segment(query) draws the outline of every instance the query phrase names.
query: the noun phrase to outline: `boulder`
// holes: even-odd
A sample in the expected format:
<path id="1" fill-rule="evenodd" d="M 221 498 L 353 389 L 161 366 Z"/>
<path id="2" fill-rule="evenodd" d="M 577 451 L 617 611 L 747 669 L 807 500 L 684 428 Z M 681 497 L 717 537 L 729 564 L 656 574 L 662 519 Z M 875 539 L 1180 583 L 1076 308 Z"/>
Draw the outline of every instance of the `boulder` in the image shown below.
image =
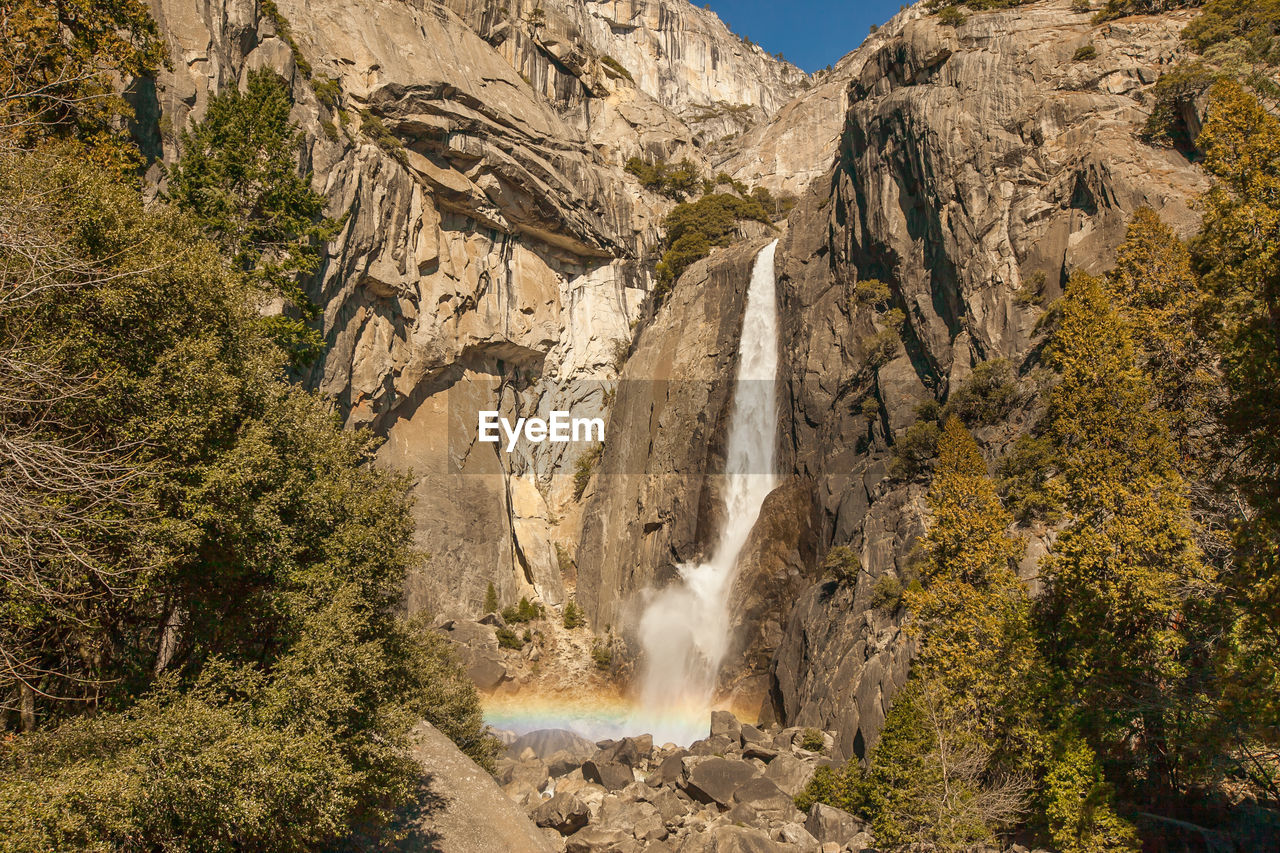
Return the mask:
<path id="1" fill-rule="evenodd" d="M 601 851 L 616 851 L 620 853 L 640 850 L 630 832 L 620 828 L 589 826 L 566 838 L 565 853 L 601 853 Z M 493 853 L 499 853 L 496 849 Z"/>
<path id="2" fill-rule="evenodd" d="M 731 805 L 734 793 L 743 785 L 759 775 L 755 767 L 746 761 L 722 758 L 709 758 L 691 765 L 692 759 L 686 759 L 686 772 L 684 776 L 684 788 L 696 799 L 705 803 L 713 802 L 727 808 Z"/>
<path id="3" fill-rule="evenodd" d="M 578 757 L 579 763 L 592 755 L 596 749 L 593 743 L 571 731 L 563 729 L 542 729 L 519 736 L 508 748 L 508 753 L 517 757 L 526 748 L 531 749 L 536 757 L 545 760 L 559 752 L 565 752 Z"/>
<path id="4" fill-rule="evenodd" d="M 730 711 L 713 711 L 711 715 L 710 734 L 713 737 L 720 735 L 736 740 L 740 740 L 742 733 L 742 725 Z"/>
<path id="5" fill-rule="evenodd" d="M 589 808 L 576 794 L 557 793 L 549 800 L 543 803 L 533 810 L 530 816 L 537 826 L 553 828 L 562 835 L 571 835 L 586 826 L 589 821 Z"/>
<path id="6" fill-rule="evenodd" d="M 757 759 L 766 763 L 770 762 L 778 756 L 778 750 L 763 743 L 750 743 L 743 748 L 743 757 L 747 759 Z"/>
<path id="7" fill-rule="evenodd" d="M 445 853 L 492 853 L 496 851 L 517 850 L 529 853 L 552 853 L 556 850 L 530 820 L 499 788 L 495 780 L 454 745 L 443 733 L 424 721 L 413 730 L 412 757 L 423 770 L 422 792 L 416 803 L 407 808 L 402 819 L 410 845 L 418 838 L 422 848 Z"/>
<path id="8" fill-rule="evenodd" d="M 749 724 L 741 724 L 739 736 L 741 744 L 744 748 L 750 744 L 760 744 L 771 743 L 772 739 L 757 727 Z"/>
<path id="9" fill-rule="evenodd" d="M 778 853 L 778 845 L 762 831 L 752 828 L 729 825 L 723 825 L 710 828 L 703 832 L 691 835 L 680 846 L 679 853 Z"/>
<path id="10" fill-rule="evenodd" d="M 810 809 L 804 826 L 820 843 L 833 842 L 842 846 L 864 829 L 864 825 L 846 811 L 816 802 Z"/>
<path id="11" fill-rule="evenodd" d="M 785 824 L 777 830 L 775 837 L 778 841 L 796 846 L 805 851 L 811 851 L 819 847 L 819 841 L 801 824 L 792 822 Z"/>
<path id="12" fill-rule="evenodd" d="M 639 768 L 647 763 L 653 751 L 653 740 L 651 734 L 634 737 L 627 737 L 599 750 L 593 757 L 596 760 L 623 764 L 632 768 Z"/>
<path id="13" fill-rule="evenodd" d="M 805 762 L 789 754 L 780 754 L 769 763 L 764 775 L 788 795 L 793 797 L 799 794 L 812 778 L 815 769 L 814 765 Z"/>
<path id="14" fill-rule="evenodd" d="M 732 798 L 733 802 L 747 805 L 757 813 L 776 820 L 794 817 L 798 817 L 793 797 L 780 789 L 774 782 L 760 775 L 741 784 L 733 793 Z"/>
<path id="15" fill-rule="evenodd" d="M 582 765 L 582 773 L 585 780 L 603 786 L 606 790 L 613 791 L 621 790 L 635 781 L 633 770 L 625 764 L 592 758 Z"/>
<path id="16" fill-rule="evenodd" d="M 680 781 L 683 771 L 683 761 L 690 753 L 683 749 L 677 749 L 661 761 L 657 769 L 645 779 L 646 784 L 654 788 L 666 785 L 675 785 Z"/>

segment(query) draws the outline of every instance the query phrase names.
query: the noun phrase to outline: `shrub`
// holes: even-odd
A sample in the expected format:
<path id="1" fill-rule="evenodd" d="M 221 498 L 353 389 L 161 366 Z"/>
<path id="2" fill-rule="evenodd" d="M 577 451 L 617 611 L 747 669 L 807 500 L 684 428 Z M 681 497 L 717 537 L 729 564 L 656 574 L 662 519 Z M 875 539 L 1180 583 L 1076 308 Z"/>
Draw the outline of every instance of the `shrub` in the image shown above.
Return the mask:
<path id="1" fill-rule="evenodd" d="M 612 650 L 606 645 L 598 641 L 593 646 L 591 654 L 594 663 L 598 670 L 607 670 L 611 668 L 613 657 Z"/>
<path id="2" fill-rule="evenodd" d="M 866 279 L 858 281 L 855 285 L 854 305 L 871 307 L 879 309 L 887 307 L 892 296 L 889 286 L 878 279 Z"/>
<path id="3" fill-rule="evenodd" d="M 769 213 L 758 200 L 720 193 L 703 196 L 695 202 L 678 204 L 663 220 L 666 250 L 658 267 L 660 295 L 664 295 L 687 268 L 698 260 L 708 255 L 713 247 L 728 246 L 736 235 L 738 221 L 750 220 L 768 224 L 770 220 Z"/>
<path id="4" fill-rule="evenodd" d="M 491 581 L 487 587 L 483 608 L 484 613 L 496 613 L 499 609 L 499 603 L 495 586 Z"/>
<path id="5" fill-rule="evenodd" d="M 867 786 L 859 759 L 853 758 L 843 768 L 835 769 L 828 765 L 819 766 L 807 785 L 795 799 L 796 808 L 807 813 L 816 802 L 844 810 L 855 815 L 865 814 L 867 810 Z"/>
<path id="6" fill-rule="evenodd" d="M 1195 149 L 1195 140 L 1191 138 L 1184 116 L 1184 110 L 1212 85 L 1216 74 L 1201 62 L 1186 63 L 1160 77 L 1153 89 L 1155 104 L 1143 130 L 1143 137 L 1153 144 L 1177 148 L 1188 153 Z"/>
<path id="7" fill-rule="evenodd" d="M 820 730 L 810 727 L 803 730 L 800 745 L 801 748 L 812 752 L 822 752 L 825 748 L 825 739 L 823 734 Z"/>
<path id="8" fill-rule="evenodd" d="M 1007 416 L 1017 403 L 1019 391 L 1015 374 L 1008 360 L 1000 358 L 979 363 L 958 389 L 951 396 L 946 407 L 946 412 L 957 417 L 968 426 L 994 423 Z"/>
<path id="9" fill-rule="evenodd" d="M 999 491 L 1011 513 L 1023 524 L 1037 521 L 1054 522 L 1061 515 L 1061 496 L 1051 487 L 1050 479 L 1057 470 L 1058 454 L 1051 441 L 1039 436 L 1025 435 L 1019 438 L 997 469 Z"/>
<path id="10" fill-rule="evenodd" d="M 1078 14 L 1086 14 L 1092 11 L 1092 4 L 1091 0 L 1073 0 L 1071 7 L 1072 11 Z"/>
<path id="11" fill-rule="evenodd" d="M 361 118 L 360 130 L 377 145 L 402 164 L 406 162 L 403 142 L 388 130 L 379 117 L 366 109 L 360 112 Z"/>
<path id="12" fill-rule="evenodd" d="M 496 632 L 496 637 L 501 648 L 518 650 L 523 648 L 524 643 L 516 634 L 513 630 L 507 627 L 499 627 Z"/>
<path id="13" fill-rule="evenodd" d="M 574 502 L 580 501 L 590 481 L 594 466 L 602 451 L 601 445 L 596 445 L 584 453 L 575 461 L 574 486 Z"/>
<path id="14" fill-rule="evenodd" d="M 605 67 L 613 72 L 616 77 L 623 78 L 634 83 L 634 78 L 630 71 L 626 68 L 617 60 L 613 57 L 608 55 L 602 55 L 601 62 Z"/>
<path id="15" fill-rule="evenodd" d="M 336 79 L 320 76 L 315 76 L 310 81 L 310 86 L 321 104 L 332 112 L 336 112 L 340 105 L 342 90 L 341 83 Z"/>
<path id="16" fill-rule="evenodd" d="M 1196 52 L 1204 53 L 1217 46 L 1239 41 L 1247 45 L 1245 59 L 1273 65 L 1280 61 L 1280 4 L 1274 0 L 1208 0 L 1200 14 L 1193 19 L 1183 31 L 1183 37 Z"/>
<path id="17" fill-rule="evenodd" d="M 676 201 L 683 201 L 701 186 L 702 180 L 694 163 L 686 158 L 674 167 L 661 159 L 650 161 L 637 157 L 631 157 L 625 165 L 625 171 L 636 176 L 644 187 Z"/>
<path id="18" fill-rule="evenodd" d="M 545 611 L 541 605 L 530 602 L 527 597 L 522 597 L 518 605 L 504 609 L 501 615 L 508 624 L 524 624 L 542 618 Z"/>
<path id="19" fill-rule="evenodd" d="M 925 472 L 936 455 L 941 434 L 941 429 L 935 420 L 919 420 L 906 430 L 893 446 L 892 450 L 893 458 L 889 470 L 890 476 L 897 480 L 912 480 Z"/>
<path id="20" fill-rule="evenodd" d="M 840 584 L 853 586 L 856 582 L 861 569 L 861 564 L 858 555 L 847 546 L 838 546 L 831 549 L 824 560 L 823 565 L 826 574 Z"/>
<path id="21" fill-rule="evenodd" d="M 1096 48 L 1093 44 L 1087 44 L 1077 49 L 1074 53 L 1072 59 L 1073 62 L 1079 62 L 1091 60 L 1096 58 L 1098 54 Z"/>
<path id="22" fill-rule="evenodd" d="M 563 627 L 567 629 L 572 630 L 584 626 L 586 622 L 585 616 L 575 601 L 571 599 L 566 605 L 563 614 Z"/>
<path id="23" fill-rule="evenodd" d="M 878 610 L 883 610 L 891 613 L 897 610 L 903 600 L 903 588 L 901 582 L 895 575 L 885 574 L 878 578 L 873 586 L 870 601 L 870 608 Z"/>
<path id="24" fill-rule="evenodd" d="M 967 18 L 956 6 L 947 6 L 938 11 L 938 20 L 943 26 L 958 27 L 962 25 L 966 22 Z"/>

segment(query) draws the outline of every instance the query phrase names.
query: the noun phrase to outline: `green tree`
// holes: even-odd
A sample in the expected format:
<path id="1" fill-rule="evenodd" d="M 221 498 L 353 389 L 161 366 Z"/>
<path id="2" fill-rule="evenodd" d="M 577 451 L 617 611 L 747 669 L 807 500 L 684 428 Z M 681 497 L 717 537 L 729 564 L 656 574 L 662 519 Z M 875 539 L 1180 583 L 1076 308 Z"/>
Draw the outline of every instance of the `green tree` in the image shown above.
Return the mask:
<path id="1" fill-rule="evenodd" d="M 1274 756 L 1280 751 L 1280 676 L 1275 665 L 1280 656 L 1280 500 L 1280 132 L 1280 123 L 1242 85 L 1220 80 L 1210 91 L 1210 103 L 1200 140 L 1214 185 L 1206 197 L 1203 230 L 1193 247 L 1207 292 L 1228 398 L 1221 411 L 1221 422 L 1243 461 L 1234 477 L 1247 499 L 1247 509 L 1234 517 L 1236 555 L 1225 586 L 1234 590 L 1235 620 L 1223 675 L 1231 724 L 1226 730 L 1239 733 L 1229 752 L 1263 799 L 1280 806 L 1280 769 Z"/>
<path id="2" fill-rule="evenodd" d="M 91 144 L 86 153 L 96 164 L 122 172 L 140 163 L 136 149 L 116 132 L 118 120 L 131 112 L 117 91 L 114 75 L 127 79 L 151 75 L 167 60 L 164 44 L 146 3 L 137 0 L 66 0 L 54 4 L 39 0 L 6 0 L 0 3 L 0 141 L 28 145 L 45 138 L 75 138 Z"/>
<path id="3" fill-rule="evenodd" d="M 244 93 L 233 86 L 211 99 L 204 119 L 181 136 L 182 157 L 170 173 L 168 194 L 173 203 L 190 212 L 203 231 L 223 248 L 237 268 L 268 297 L 284 297 L 298 316 L 275 315 L 263 320 L 297 366 L 306 366 L 324 350 L 320 333 L 309 326 L 319 314 L 303 287 L 320 263 L 320 246 L 335 233 L 338 223 L 323 216 L 325 198 L 310 188 L 310 174 L 298 172 L 299 131 L 288 119 L 293 103 L 287 83 L 268 69 L 251 72 Z"/>
<path id="4" fill-rule="evenodd" d="M 481 761 L 493 755 L 474 691 L 439 638 L 395 616 L 407 568 L 415 562 L 406 478 L 372 468 L 373 436 L 341 429 L 323 401 L 286 381 L 286 356 L 257 321 L 256 291 L 172 205 L 144 206 L 138 189 L 87 161 L 80 147 L 0 155 L 0 216 L 13 240 L 0 247 L 3 293 L 23 295 L 0 306 L 0 359 L 18 358 L 31 369 L 17 386 L 50 390 L 42 398 L 0 402 L 0 442 L 26 448 L 28 466 L 0 458 L 3 500 L 44 525 L 31 528 L 0 512 L 0 696 L 5 730 L 32 729 L 0 744 L 0 838 L 7 850 L 313 848 L 384 820 L 413 794 L 416 769 L 406 757 L 410 727 L 430 718 Z"/>
<path id="5" fill-rule="evenodd" d="M 1064 682 L 1065 700 L 1103 757 L 1136 784 L 1161 794 L 1176 795 L 1184 783 L 1184 729 L 1194 727 L 1184 713 L 1184 686 L 1197 645 L 1188 641 L 1187 620 L 1192 598 L 1210 590 L 1211 575 L 1193 541 L 1186 485 L 1174 466 L 1176 457 L 1163 412 L 1152 407 L 1150 384 L 1137 365 L 1129 325 L 1121 318 L 1101 280 L 1077 273 L 1069 282 L 1061 319 L 1047 356 L 1059 375 L 1041 428 L 1056 452 L 1058 472 L 1050 484 L 1059 494 L 1069 522 L 1040 569 L 1049 586 L 1040 623 L 1048 659 Z"/>
<path id="6" fill-rule="evenodd" d="M 1112 804 L 1114 798 L 1112 788 L 1104 779 L 1101 767 L 1088 743 L 1079 737 L 1064 732 L 1059 738 L 1045 776 L 1044 791 L 1048 829 L 1054 847 L 1064 853 L 1116 853 L 1139 850 L 1135 829 L 1116 814 Z"/>
<path id="7" fill-rule="evenodd" d="M 867 783 L 877 838 L 887 844 L 925 840 L 943 849 L 960 849 L 986 841 L 1013 823 L 1026 807 L 1038 739 L 1033 681 L 1039 672 L 1027 593 L 1011 567 L 1022 551 L 1021 543 L 1007 532 L 1013 521 L 1002 507 L 976 443 L 957 418 L 948 420 L 939 442 L 939 455 L 928 499 L 933 518 L 923 543 L 920 586 L 906 591 L 905 600 L 915 619 L 910 628 L 920 647 L 906 687 L 897 696 L 871 760 Z"/>

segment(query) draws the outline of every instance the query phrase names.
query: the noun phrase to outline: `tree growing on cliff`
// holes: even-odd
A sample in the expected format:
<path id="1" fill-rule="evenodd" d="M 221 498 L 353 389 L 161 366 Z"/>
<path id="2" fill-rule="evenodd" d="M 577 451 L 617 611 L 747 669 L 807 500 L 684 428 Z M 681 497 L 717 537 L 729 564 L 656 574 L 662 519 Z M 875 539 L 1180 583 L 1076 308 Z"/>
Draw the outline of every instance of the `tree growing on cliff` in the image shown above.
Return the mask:
<path id="1" fill-rule="evenodd" d="M 323 338 L 310 324 L 320 312 L 307 295 L 304 285 L 320 264 L 320 246 L 334 234 L 339 223 L 323 216 L 325 197 L 310 188 L 310 174 L 298 172 L 300 133 L 288 118 L 293 104 L 287 84 L 274 72 L 264 69 L 251 72 L 244 92 L 233 86 L 211 99 L 204 119 L 181 136 L 182 157 L 171 171 L 168 194 L 173 203 L 190 212 L 203 231 L 223 248 L 236 268 L 268 298 L 283 297 L 297 316 L 278 314 L 261 320 L 298 367 L 307 365 L 323 351 Z"/>

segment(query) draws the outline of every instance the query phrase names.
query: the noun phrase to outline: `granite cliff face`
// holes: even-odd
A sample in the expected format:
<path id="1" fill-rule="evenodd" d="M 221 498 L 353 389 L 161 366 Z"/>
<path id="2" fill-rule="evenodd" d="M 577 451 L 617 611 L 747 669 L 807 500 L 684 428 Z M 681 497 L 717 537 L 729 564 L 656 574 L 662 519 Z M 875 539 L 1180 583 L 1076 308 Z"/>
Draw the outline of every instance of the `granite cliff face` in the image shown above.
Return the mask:
<path id="1" fill-rule="evenodd" d="M 196 7 L 170 0 L 154 0 L 153 9 L 169 42 L 174 67 L 137 100 L 142 136 L 155 140 L 153 156 L 171 162 L 177 155 L 176 130 L 201 117 L 212 92 L 241 82 L 253 68 L 271 68 L 292 82 L 306 165 L 345 227 L 331 244 L 312 298 L 323 308 L 328 352 L 305 379 L 333 400 L 351 426 L 368 426 L 387 437 L 383 461 L 415 470 L 419 539 L 432 559 L 408 591 L 409 607 L 443 614 L 476 612 L 491 581 L 507 602 L 528 594 L 558 605 L 565 597 L 556 543 L 573 550 L 577 517 L 564 445 L 522 446 L 511 456 L 475 442 L 475 413 L 482 408 L 525 414 L 557 408 L 599 412 L 652 282 L 647 259 L 658 239 L 658 221 L 672 202 L 645 191 L 621 168 L 628 156 L 689 157 L 704 164 L 701 135 L 713 125 L 701 113 L 720 109 L 744 122 L 768 115 L 808 81 L 806 75 L 733 37 L 714 15 L 674 0 L 646 3 L 414 2 L 410 0 L 219 0 Z"/>
<path id="2" fill-rule="evenodd" d="M 1094 24 L 1063 0 L 1043 0 L 1009 11 L 974 13 L 960 27 L 945 27 L 920 7 L 905 10 L 829 71 L 811 78 L 731 34 L 714 14 L 677 0 L 541 0 L 212 0 L 200 5 L 151 0 L 174 59 L 153 90 L 135 92 L 141 132 L 158 164 L 176 157 L 176 130 L 202 115 L 211 92 L 240 83 L 253 68 L 270 67 L 292 81 L 306 165 L 344 224 L 313 287 L 330 349 L 304 380 L 331 398 L 348 423 L 384 434 L 383 462 L 415 470 L 419 543 L 432 557 L 406 591 L 410 609 L 475 617 L 490 581 L 506 603 L 526 594 L 557 606 L 573 584 L 596 632 L 616 632 L 622 650 L 646 589 L 672 581 L 679 563 L 706 555 L 720 515 L 716 481 L 745 287 L 756 250 L 777 236 L 783 330 L 782 484 L 765 504 L 732 598 L 739 635 L 721 684 L 737 707 L 836 732 L 841 751 L 860 755 L 875 739 L 911 656 L 896 614 L 870 607 L 875 580 L 902 572 L 925 523 L 924 483 L 889 479 L 890 455 L 923 400 L 946 400 L 978 362 L 1002 356 L 1026 373 L 1035 355 L 1035 322 L 1073 269 L 1105 270 L 1133 211 L 1144 204 L 1187 232 L 1197 223 L 1189 200 L 1206 187 L 1202 174 L 1175 152 L 1146 146 L 1139 137 L 1159 74 L 1181 57 L 1181 13 Z M 802 197 L 786 223 L 743 230 L 741 242 L 692 266 L 659 309 L 651 297 L 661 218 L 673 202 L 646 191 L 622 167 L 635 156 L 693 159 L 701 169 Z M 574 499 L 575 445 L 520 445 L 512 455 L 475 442 L 476 412 L 544 413 L 554 408 L 609 417 L 606 445 L 581 501 Z M 880 278 L 905 316 L 901 345 L 886 362 L 869 359 L 867 341 L 884 330 L 883 315 L 854 301 L 855 283 Z M 821 557 L 842 543 L 859 553 L 866 573 L 854 589 L 821 581 Z M 1025 425 L 1015 417 L 980 436 L 996 453 Z M 1044 542 L 1031 535 L 1026 564 L 1031 571 Z M 1096 57 L 1072 60 L 1089 43 Z"/>

